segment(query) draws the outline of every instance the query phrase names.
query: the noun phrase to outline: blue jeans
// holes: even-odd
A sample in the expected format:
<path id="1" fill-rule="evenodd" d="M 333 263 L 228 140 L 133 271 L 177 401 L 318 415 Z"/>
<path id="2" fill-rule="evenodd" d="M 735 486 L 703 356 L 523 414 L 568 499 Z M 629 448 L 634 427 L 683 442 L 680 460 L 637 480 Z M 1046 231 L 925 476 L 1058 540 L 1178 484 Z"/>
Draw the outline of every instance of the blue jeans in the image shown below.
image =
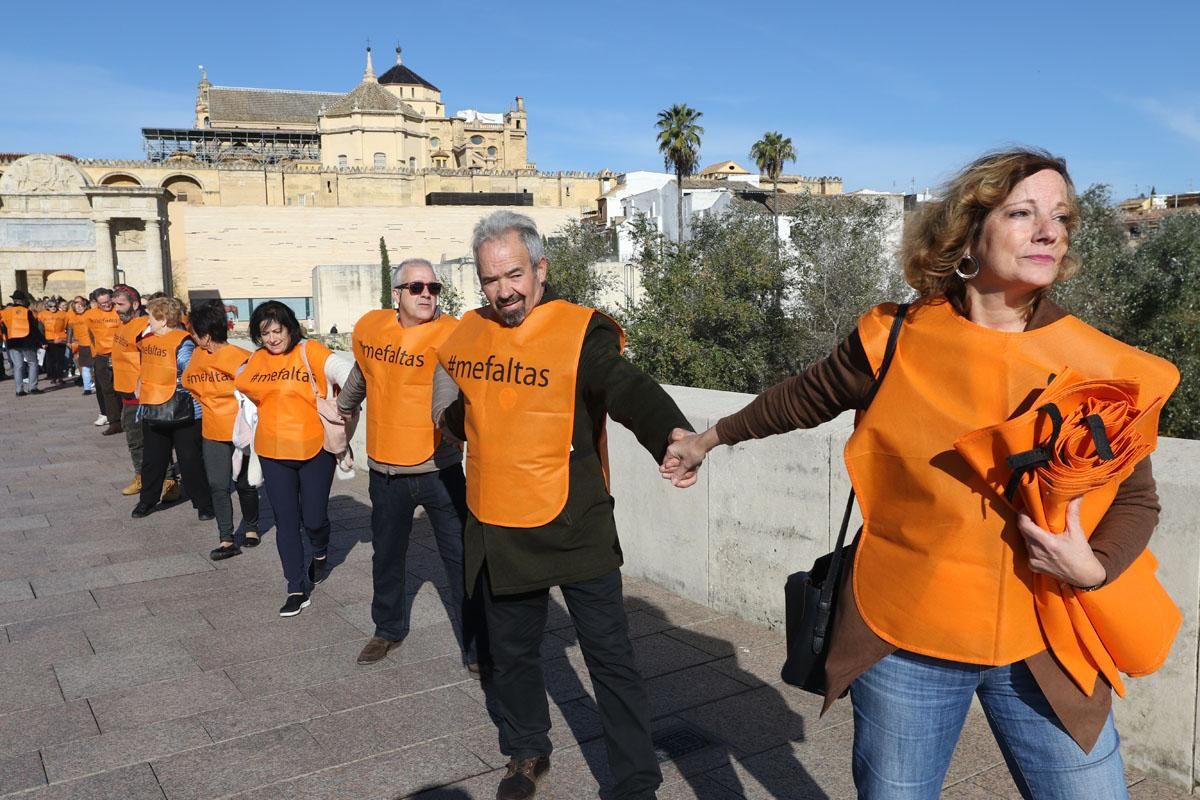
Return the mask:
<path id="1" fill-rule="evenodd" d="M 437 471 L 410 475 L 387 475 L 374 469 L 370 471 L 369 489 L 372 506 L 373 588 L 372 613 L 376 636 L 393 641 L 404 639 L 408 627 L 406 617 L 406 558 L 414 512 L 418 506 L 423 507 L 433 530 L 436 544 L 446 572 L 449 586 L 449 614 L 459 638 L 465 663 L 478 663 L 477 641 L 482 632 L 483 621 L 482 600 L 478 597 L 464 602 L 463 530 L 466 518 L 465 480 L 460 464 Z"/>
<path id="2" fill-rule="evenodd" d="M 22 394 L 37 389 L 39 368 L 36 348 L 26 348 L 22 349 L 9 347 L 7 351 L 9 363 L 13 372 L 16 394 Z"/>
<path id="3" fill-rule="evenodd" d="M 978 696 L 991 728 L 1022 797 L 1044 800 L 1125 800 L 1128 796 L 1118 738 L 1111 713 L 1091 753 L 1085 753 L 1063 728 L 1024 662 L 995 668 L 960 663 L 900 651 L 881 660 L 855 680 L 851 687 L 854 716 L 853 774 L 859 798 L 897 800 L 937 799 L 974 695 Z"/>
<path id="4" fill-rule="evenodd" d="M 330 534 L 328 504 L 336 463 L 335 457 L 324 449 L 308 460 L 281 460 L 259 456 L 266 493 L 270 501 L 275 519 L 277 548 L 290 594 L 307 593 L 312 591 L 308 578 L 303 535 L 307 535 L 315 557 L 326 557 Z"/>

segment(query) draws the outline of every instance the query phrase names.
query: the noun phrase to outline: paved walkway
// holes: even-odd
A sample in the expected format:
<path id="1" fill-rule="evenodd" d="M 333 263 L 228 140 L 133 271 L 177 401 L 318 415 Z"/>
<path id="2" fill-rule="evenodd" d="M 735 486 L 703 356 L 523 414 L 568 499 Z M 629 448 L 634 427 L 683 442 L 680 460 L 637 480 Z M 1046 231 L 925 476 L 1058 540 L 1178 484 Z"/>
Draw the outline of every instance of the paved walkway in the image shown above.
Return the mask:
<path id="1" fill-rule="evenodd" d="M 186 502 L 138 521 L 128 518 L 133 502 L 116 491 L 130 479 L 123 437 L 102 437 L 92 425 L 97 405 L 74 388 L 15 401 L 7 381 L 0 384 L 0 793 L 6 797 L 153 800 L 328 798 L 359 800 L 411 797 L 469 800 L 493 797 L 502 764 L 480 686 L 463 671 L 438 590 L 445 582 L 427 525 L 419 522 L 409 554 L 412 630 L 405 643 L 378 666 L 358 667 L 354 658 L 370 632 L 370 549 L 366 479 L 335 483 L 333 569 L 302 616 L 279 619 L 284 589 L 271 533 L 260 548 L 215 565 L 206 555 L 216 543 L 215 524 L 199 522 Z M 647 679 L 665 779 L 660 798 L 851 798 L 849 705 L 844 701 L 820 719 L 816 699 L 778 683 L 781 635 L 675 597 L 651 583 L 628 580 L 625 591 L 639 664 Z M 600 727 L 578 646 L 560 600 L 549 623 L 544 651 L 557 751 L 539 798 L 594 798 L 608 781 Z M 971 716 L 943 794 L 959 800 L 1017 796 L 983 719 Z M 1154 781 L 1130 775 L 1134 798 L 1182 798 Z"/>

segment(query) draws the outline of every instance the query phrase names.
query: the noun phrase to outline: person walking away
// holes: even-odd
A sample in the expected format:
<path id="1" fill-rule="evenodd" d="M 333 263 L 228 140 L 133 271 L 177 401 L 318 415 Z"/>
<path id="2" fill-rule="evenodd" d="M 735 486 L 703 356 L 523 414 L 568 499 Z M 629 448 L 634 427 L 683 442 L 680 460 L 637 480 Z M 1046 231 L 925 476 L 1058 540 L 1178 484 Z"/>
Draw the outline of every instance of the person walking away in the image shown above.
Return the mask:
<path id="1" fill-rule="evenodd" d="M 30 306 L 34 298 L 24 290 L 16 289 L 11 296 L 13 303 L 0 311 L 0 328 L 7 348 L 8 360 L 13 372 L 15 395 L 20 398 L 30 394 L 42 394 L 38 387 L 38 366 L 37 352 L 42 339 L 40 326 Z"/>
<path id="2" fill-rule="evenodd" d="M 60 302 L 56 299 L 52 299 L 38 318 L 42 325 L 46 343 L 44 364 L 49 382 L 54 386 L 61 385 L 64 381 L 67 371 L 66 345 L 67 341 L 67 312 L 61 308 Z"/>

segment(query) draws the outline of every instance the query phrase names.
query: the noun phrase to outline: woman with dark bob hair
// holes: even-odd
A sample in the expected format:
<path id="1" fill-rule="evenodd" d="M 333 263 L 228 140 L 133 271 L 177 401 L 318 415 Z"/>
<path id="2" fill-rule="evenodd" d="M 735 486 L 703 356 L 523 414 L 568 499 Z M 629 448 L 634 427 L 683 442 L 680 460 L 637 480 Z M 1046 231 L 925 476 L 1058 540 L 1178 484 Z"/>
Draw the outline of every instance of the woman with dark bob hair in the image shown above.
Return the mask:
<path id="1" fill-rule="evenodd" d="M 242 459 L 236 479 L 233 473 L 233 431 L 239 409 L 232 377 L 250 357 L 250 352 L 227 342 L 228 330 L 226 312 L 222 302 L 213 300 L 193 304 L 189 317 L 192 338 L 196 347 L 190 363 L 183 376 L 183 383 L 202 407 L 202 453 L 218 529 L 219 544 L 210 554 L 211 560 L 221 560 L 241 554 L 240 544 L 253 548 L 259 544 L 259 490 L 248 482 L 250 458 Z M 241 542 L 236 541 L 230 488 L 232 482 L 236 487 L 244 529 Z"/>
<path id="2" fill-rule="evenodd" d="M 1068 247 L 1080 217 L 1066 162 L 1041 150 L 1017 149 L 985 155 L 965 168 L 907 230 L 902 255 L 905 277 L 917 294 L 907 313 L 892 302 L 871 309 L 830 356 L 760 395 L 751 404 L 699 435 L 678 431 L 661 470 L 677 486 L 692 485 L 706 453 L 713 448 L 818 425 L 851 408 L 862 412 L 845 449 L 846 464 L 865 520 L 842 576 L 826 668 L 825 709 L 848 689 L 854 712 L 853 774 L 860 798 L 937 798 L 973 697 L 977 695 L 1022 797 L 1088 800 L 1127 797 L 1109 686 L 1102 674 L 1082 687 L 1048 649 L 1034 603 L 1034 575 L 1051 576 L 1066 593 L 1093 591 L 1119 576 L 1146 547 L 1160 511 L 1149 460 L 1143 459 L 1117 489 L 1109 507 L 1096 512 L 1090 540 L 1081 526 L 1079 497 L 1068 508 L 1066 532 L 1054 535 L 1013 510 L 976 475 L 952 446 L 958 437 L 1022 413 L 1051 376 L 1066 365 L 1092 379 L 1139 378 L 1172 388 L 1172 365 L 1107 337 L 1056 306 L 1044 293 L 1079 267 Z M 885 376 L 877 380 L 890 333 L 899 318 L 895 353 Z"/>
<path id="3" fill-rule="evenodd" d="M 326 560 L 330 531 L 328 499 L 336 465 L 335 456 L 323 449 L 323 425 L 317 410 L 316 395 L 331 396 L 330 386 L 342 386 L 354 363 L 346 353 L 334 353 L 319 342 L 307 341 L 292 308 L 280 302 L 271 300 L 255 307 L 250 320 L 250 335 L 258 348 L 236 376 L 234 387 L 258 407 L 258 421 L 253 445 L 260 458 L 265 488 L 275 516 L 277 546 L 289 592 L 279 615 L 294 616 L 309 605 L 312 588 L 326 577 Z M 313 550 L 313 559 L 306 565 L 302 527 Z"/>

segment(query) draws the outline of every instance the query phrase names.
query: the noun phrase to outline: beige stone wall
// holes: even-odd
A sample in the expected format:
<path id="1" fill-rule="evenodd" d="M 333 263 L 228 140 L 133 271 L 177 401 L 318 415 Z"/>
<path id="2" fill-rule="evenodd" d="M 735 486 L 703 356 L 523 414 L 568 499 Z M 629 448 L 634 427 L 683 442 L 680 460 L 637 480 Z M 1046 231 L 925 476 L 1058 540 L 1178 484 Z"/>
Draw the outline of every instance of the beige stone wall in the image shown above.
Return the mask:
<path id="1" fill-rule="evenodd" d="M 312 269 L 318 265 L 376 263 L 379 258 L 378 242 L 381 235 L 386 239 L 392 264 L 416 255 L 437 262 L 468 255 L 471 231 L 480 218 L 496 209 L 485 207 L 317 208 L 263 208 L 252 210 L 209 206 L 178 209 L 171 205 L 171 248 L 177 292 L 199 289 L 216 289 L 228 298 L 312 296 Z M 532 217 L 543 232 L 550 234 L 568 220 L 578 218 L 578 209 L 546 208 L 516 208 Z"/>

